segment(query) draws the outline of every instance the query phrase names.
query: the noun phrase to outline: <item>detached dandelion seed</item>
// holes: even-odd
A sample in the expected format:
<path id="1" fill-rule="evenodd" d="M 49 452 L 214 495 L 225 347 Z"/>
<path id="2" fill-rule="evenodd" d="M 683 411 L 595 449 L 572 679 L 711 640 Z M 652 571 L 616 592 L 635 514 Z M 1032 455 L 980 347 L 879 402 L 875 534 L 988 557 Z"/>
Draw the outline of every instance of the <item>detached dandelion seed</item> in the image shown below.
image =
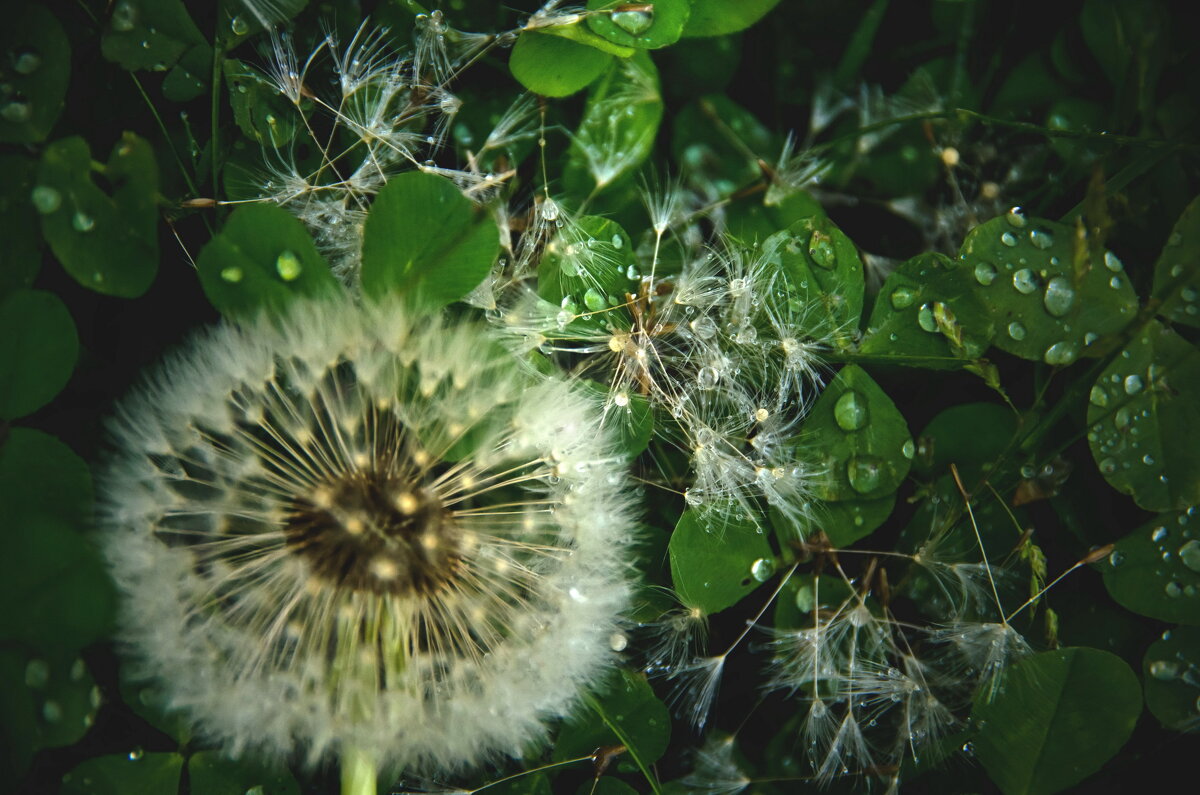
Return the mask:
<path id="1" fill-rule="evenodd" d="M 123 592 L 122 637 L 141 677 L 161 680 L 171 704 L 234 754 L 251 750 L 276 759 L 300 751 L 310 765 L 339 754 L 345 767 L 446 773 L 504 754 L 517 755 L 545 735 L 545 722 L 563 714 L 612 659 L 609 639 L 628 600 L 627 562 L 631 507 L 621 459 L 600 427 L 600 404 L 564 381 L 533 381 L 476 327 L 411 316 L 395 304 L 363 307 L 341 300 L 299 303 L 287 317 L 219 329 L 197 339 L 124 402 L 111 426 L 117 451 L 102 480 L 106 555 Z"/>

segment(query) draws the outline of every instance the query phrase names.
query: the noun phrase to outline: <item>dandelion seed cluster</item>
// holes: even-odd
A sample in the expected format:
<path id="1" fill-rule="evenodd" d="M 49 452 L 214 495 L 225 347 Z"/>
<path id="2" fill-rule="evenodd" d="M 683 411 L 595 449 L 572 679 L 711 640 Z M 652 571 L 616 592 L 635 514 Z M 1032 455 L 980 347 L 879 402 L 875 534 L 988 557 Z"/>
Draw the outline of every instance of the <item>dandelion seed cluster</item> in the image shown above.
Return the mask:
<path id="1" fill-rule="evenodd" d="M 123 595 L 121 632 L 139 676 L 159 680 L 170 703 L 236 754 L 250 749 L 278 758 L 299 749 L 311 764 L 350 748 L 385 767 L 444 772 L 519 751 L 544 736 L 546 720 L 563 714 L 610 660 L 609 642 L 626 602 L 631 497 L 622 466 L 592 400 L 564 380 L 530 380 L 477 327 L 412 316 L 396 305 L 358 306 L 345 299 L 298 303 L 287 317 L 210 331 L 172 359 L 122 404 L 111 426 L 116 452 L 102 479 L 105 552 Z"/>

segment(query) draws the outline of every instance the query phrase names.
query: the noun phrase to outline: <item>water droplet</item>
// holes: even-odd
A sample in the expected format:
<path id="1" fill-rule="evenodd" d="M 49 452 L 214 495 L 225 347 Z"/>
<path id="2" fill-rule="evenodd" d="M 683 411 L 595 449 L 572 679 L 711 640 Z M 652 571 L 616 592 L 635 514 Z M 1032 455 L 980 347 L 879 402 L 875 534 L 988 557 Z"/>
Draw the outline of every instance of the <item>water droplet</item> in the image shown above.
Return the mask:
<path id="1" fill-rule="evenodd" d="M 702 389 L 709 390 L 714 389 L 718 384 L 720 380 L 720 374 L 714 367 L 702 367 L 697 373 L 697 386 Z"/>
<path id="2" fill-rule="evenodd" d="M 560 213 L 559 205 L 552 199 L 547 198 L 542 203 L 540 209 L 540 214 L 543 220 L 550 222 L 556 221 L 559 217 Z"/>
<path id="3" fill-rule="evenodd" d="M 713 338 L 716 334 L 718 329 L 714 320 L 707 315 L 703 315 L 690 322 L 689 326 L 694 334 L 701 340 L 707 340 Z"/>
<path id="4" fill-rule="evenodd" d="M 624 241 L 622 237 L 619 233 L 615 233 L 611 239 L 611 244 L 615 249 L 620 249 L 624 246 Z"/>
<path id="5" fill-rule="evenodd" d="M 1049 314 L 1056 317 L 1062 317 L 1070 311 L 1075 298 L 1075 292 L 1068 279 L 1059 276 L 1050 279 L 1046 286 L 1043 298 L 1044 307 Z"/>
<path id="6" fill-rule="evenodd" d="M 238 267 L 233 266 L 222 269 L 220 273 L 221 278 L 225 281 L 231 283 L 237 283 L 241 281 L 243 277 L 243 271 Z"/>
<path id="7" fill-rule="evenodd" d="M 72 218 L 72 225 L 75 230 L 81 233 L 85 233 L 91 231 L 95 226 L 95 219 L 82 211 L 77 211 Z"/>
<path id="8" fill-rule="evenodd" d="M 1131 413 L 1128 407 L 1123 406 L 1118 410 L 1114 416 L 1114 424 L 1118 431 L 1123 431 L 1129 427 L 1132 418 Z"/>
<path id="9" fill-rule="evenodd" d="M 1029 268 L 1023 268 L 1014 273 L 1013 278 L 1013 285 L 1016 290 L 1023 294 L 1029 294 L 1038 289 L 1038 278 Z"/>
<path id="10" fill-rule="evenodd" d="M 634 37 L 640 35 L 651 27 L 654 21 L 653 6 L 650 6 L 649 10 L 634 10 L 614 11 L 611 15 L 612 23 Z"/>
<path id="11" fill-rule="evenodd" d="M 110 23 L 113 30 L 119 32 L 129 32 L 137 25 L 138 10 L 134 3 L 129 0 L 118 0 L 113 9 Z"/>
<path id="12" fill-rule="evenodd" d="M 19 124 L 28 121 L 31 116 L 31 110 L 29 103 L 15 100 L 4 105 L 0 110 L 0 117 L 10 122 Z"/>
<path id="13" fill-rule="evenodd" d="M 1035 229 L 1030 231 L 1029 236 L 1031 243 L 1036 247 L 1043 250 L 1050 248 L 1054 244 L 1053 236 L 1048 232 L 1044 230 Z"/>
<path id="14" fill-rule="evenodd" d="M 837 265 L 835 249 L 831 237 L 820 230 L 814 230 L 809 242 L 809 254 L 815 264 L 826 269 L 832 269 Z"/>
<path id="15" fill-rule="evenodd" d="M 775 571 L 775 564 L 773 560 L 768 558 L 759 558 L 751 565 L 751 573 L 754 579 L 760 582 L 764 582 L 771 578 Z"/>
<path id="16" fill-rule="evenodd" d="M 1112 458 L 1105 458 L 1099 464 L 1102 474 L 1110 475 L 1116 472 L 1118 468 L 1117 462 Z"/>
<path id="17" fill-rule="evenodd" d="M 933 309 L 933 305 L 929 303 L 925 303 L 919 308 L 918 315 L 918 324 L 924 330 L 931 333 L 937 331 L 937 324 Z"/>
<path id="18" fill-rule="evenodd" d="M 236 15 L 231 18 L 230 26 L 231 31 L 237 36 L 245 35 L 249 31 L 249 26 L 246 20 L 239 15 Z"/>
<path id="19" fill-rule="evenodd" d="M 1155 462 L 1155 460 L 1151 454 L 1145 454 L 1142 459 L 1143 464 L 1148 465 L 1153 465 Z"/>
<path id="20" fill-rule="evenodd" d="M 904 457 L 911 460 L 914 456 L 915 452 L 915 446 L 913 440 L 909 438 L 903 445 L 901 451 Z"/>
<path id="21" fill-rule="evenodd" d="M 882 484 L 884 471 L 884 462 L 876 458 L 868 456 L 855 456 L 850 459 L 847 465 L 847 477 L 852 488 L 856 491 L 864 494 L 874 491 Z"/>
<path id="22" fill-rule="evenodd" d="M 1143 389 L 1144 385 L 1142 378 L 1136 374 L 1132 374 L 1124 378 L 1123 384 L 1125 392 L 1130 395 L 1134 395 L 1138 393 Z"/>
<path id="23" fill-rule="evenodd" d="M 1118 550 L 1115 550 L 1109 555 L 1108 560 L 1111 566 L 1116 567 L 1122 564 L 1125 558 L 1124 553 Z"/>
<path id="24" fill-rule="evenodd" d="M 1123 264 L 1117 256 L 1110 251 L 1106 251 L 1103 258 L 1104 264 L 1110 271 L 1119 272 L 1123 269 Z"/>
<path id="25" fill-rule="evenodd" d="M 1107 393 L 1098 383 L 1092 387 L 1089 397 L 1089 401 L 1094 405 L 1102 408 L 1108 405 L 1109 398 Z"/>
<path id="26" fill-rule="evenodd" d="M 1068 365 L 1074 362 L 1078 356 L 1078 352 L 1073 343 L 1064 341 L 1055 343 L 1048 348 L 1043 355 L 1043 359 L 1047 364 L 1056 365 Z"/>
<path id="27" fill-rule="evenodd" d="M 1085 346 L 1089 346 L 1096 342 L 1099 337 L 1096 333 L 1092 332 L 1087 332 L 1084 336 L 1084 342 Z"/>
<path id="28" fill-rule="evenodd" d="M 1167 681 L 1175 679 L 1179 674 L 1178 664 L 1173 661 L 1161 660 L 1151 662 L 1148 668 L 1152 677 L 1160 680 Z"/>
<path id="29" fill-rule="evenodd" d="M 23 75 L 27 75 L 31 74 L 37 70 L 41 64 L 41 58 L 36 52 L 30 51 L 26 51 L 16 55 L 13 62 L 13 68 L 15 72 Z"/>
<path id="30" fill-rule="evenodd" d="M 834 411 L 835 421 L 840 428 L 846 431 L 855 431 L 863 427 L 867 422 L 867 407 L 865 399 L 856 391 L 848 390 L 839 397 L 835 404 Z"/>
<path id="31" fill-rule="evenodd" d="M 1168 597 L 1177 598 L 1183 595 L 1183 589 L 1177 581 L 1171 581 L 1164 587 L 1164 591 Z"/>
<path id="32" fill-rule="evenodd" d="M 33 188 L 31 192 L 31 200 L 38 212 L 42 214 L 47 214 L 55 212 L 61 205 L 62 198 L 60 192 L 52 187 L 40 185 Z"/>
<path id="33" fill-rule="evenodd" d="M 48 700 L 44 702 L 42 710 L 42 716 L 45 721 L 51 723 L 56 723 L 62 719 L 63 715 L 62 707 L 55 700 Z"/>
<path id="34" fill-rule="evenodd" d="M 997 275 L 997 270 L 993 264 L 985 262 L 979 262 L 974 269 L 974 274 L 976 279 L 981 285 L 986 286 L 990 285 L 995 279 Z"/>
<path id="35" fill-rule="evenodd" d="M 1023 324 L 1018 321 L 1014 321 L 1008 324 L 1007 331 L 1011 338 L 1018 341 L 1023 340 L 1026 336 L 1027 331 Z"/>
<path id="36" fill-rule="evenodd" d="M 292 281 L 299 277 L 302 271 L 302 265 L 297 255 L 293 252 L 289 250 L 285 250 L 277 256 L 275 265 L 277 273 L 285 281 Z"/>
<path id="37" fill-rule="evenodd" d="M 606 301 L 604 295 L 599 291 L 594 288 L 588 288 L 583 297 L 584 304 L 590 311 L 597 312 L 606 308 Z"/>
<path id="38" fill-rule="evenodd" d="M 1200 573 L 1200 540 L 1193 539 L 1183 544 L 1178 551 L 1179 559 L 1185 566 L 1193 571 Z"/>
<path id="39" fill-rule="evenodd" d="M 1001 235 L 1001 241 L 1005 246 L 1014 247 L 1017 245 L 1018 241 L 1015 235 L 1007 231 Z"/>
<path id="40" fill-rule="evenodd" d="M 1012 226 L 1016 228 L 1023 228 L 1027 222 L 1021 207 L 1015 206 L 1008 211 L 1005 216 L 1007 222 Z"/>
<path id="41" fill-rule="evenodd" d="M 612 651 L 617 652 L 623 651 L 628 645 L 628 640 L 627 636 L 620 632 L 614 632 L 609 637 L 609 646 Z"/>
<path id="42" fill-rule="evenodd" d="M 1122 285 L 1122 280 L 1118 276 L 1114 276 L 1110 279 L 1109 284 L 1112 289 L 1120 289 Z"/>
<path id="43" fill-rule="evenodd" d="M 25 671 L 25 683 L 28 688 L 39 689 L 45 686 L 49 679 L 49 666 L 44 660 L 36 659 L 32 659 L 27 663 Z"/>
<path id="44" fill-rule="evenodd" d="M 130 761 L 137 761 L 141 759 L 144 755 L 144 750 L 140 747 L 136 747 L 130 751 L 127 756 Z"/>
<path id="45" fill-rule="evenodd" d="M 1165 526 L 1159 526 L 1151 533 L 1151 539 L 1156 543 L 1162 543 L 1169 537 L 1169 533 Z"/>
<path id="46" fill-rule="evenodd" d="M 751 325 L 745 325 L 739 329 L 737 333 L 734 337 L 734 341 L 738 344 L 743 345 L 749 345 L 757 342 L 758 333 L 756 328 Z"/>
<path id="47" fill-rule="evenodd" d="M 891 293 L 890 302 L 894 309 L 901 310 L 911 306 L 914 302 L 917 295 L 915 291 L 907 287 L 898 287 Z"/>
<path id="48" fill-rule="evenodd" d="M 1188 302 L 1194 302 L 1197 298 L 1198 295 L 1197 290 L 1191 287 L 1187 287 L 1182 290 L 1180 294 L 1183 299 Z"/>

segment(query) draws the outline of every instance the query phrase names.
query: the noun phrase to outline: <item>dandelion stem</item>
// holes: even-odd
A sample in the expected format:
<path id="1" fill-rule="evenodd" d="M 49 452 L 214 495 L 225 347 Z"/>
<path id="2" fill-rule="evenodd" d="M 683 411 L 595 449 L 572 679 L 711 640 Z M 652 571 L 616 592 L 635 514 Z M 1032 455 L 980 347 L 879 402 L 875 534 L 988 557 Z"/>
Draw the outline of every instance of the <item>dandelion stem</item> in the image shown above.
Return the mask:
<path id="1" fill-rule="evenodd" d="M 987 556 L 970 503 L 970 497 L 964 487 L 955 464 L 951 463 L 950 469 L 956 484 L 964 499 L 964 503 L 974 532 L 976 536 L 985 570 L 994 595 L 998 613 L 1003 623 L 1007 624 L 999 596 L 998 591 Z"/>
<path id="2" fill-rule="evenodd" d="M 341 795 L 377 795 L 377 770 L 375 762 L 368 754 L 353 746 L 343 747 L 341 758 Z"/>

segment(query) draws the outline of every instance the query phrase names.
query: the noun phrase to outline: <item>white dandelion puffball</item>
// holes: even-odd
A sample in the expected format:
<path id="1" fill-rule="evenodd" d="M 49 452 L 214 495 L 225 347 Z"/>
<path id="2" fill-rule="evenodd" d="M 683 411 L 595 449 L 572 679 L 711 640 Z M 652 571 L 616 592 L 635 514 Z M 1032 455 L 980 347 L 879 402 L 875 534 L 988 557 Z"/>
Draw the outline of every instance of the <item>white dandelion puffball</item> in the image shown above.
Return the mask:
<path id="1" fill-rule="evenodd" d="M 385 769 L 446 772 L 526 750 L 613 661 L 608 642 L 627 603 L 632 498 L 622 459 L 600 421 L 600 407 L 579 388 L 556 380 L 533 381 L 476 326 L 411 315 L 398 305 L 359 306 L 342 299 L 298 303 L 283 319 L 223 326 L 195 340 L 122 403 L 111 426 L 116 452 L 101 478 L 105 554 L 122 592 L 121 638 L 138 678 L 157 679 L 170 704 L 235 755 L 248 751 L 279 759 L 298 750 L 311 765 L 340 753 L 366 756 Z"/>

